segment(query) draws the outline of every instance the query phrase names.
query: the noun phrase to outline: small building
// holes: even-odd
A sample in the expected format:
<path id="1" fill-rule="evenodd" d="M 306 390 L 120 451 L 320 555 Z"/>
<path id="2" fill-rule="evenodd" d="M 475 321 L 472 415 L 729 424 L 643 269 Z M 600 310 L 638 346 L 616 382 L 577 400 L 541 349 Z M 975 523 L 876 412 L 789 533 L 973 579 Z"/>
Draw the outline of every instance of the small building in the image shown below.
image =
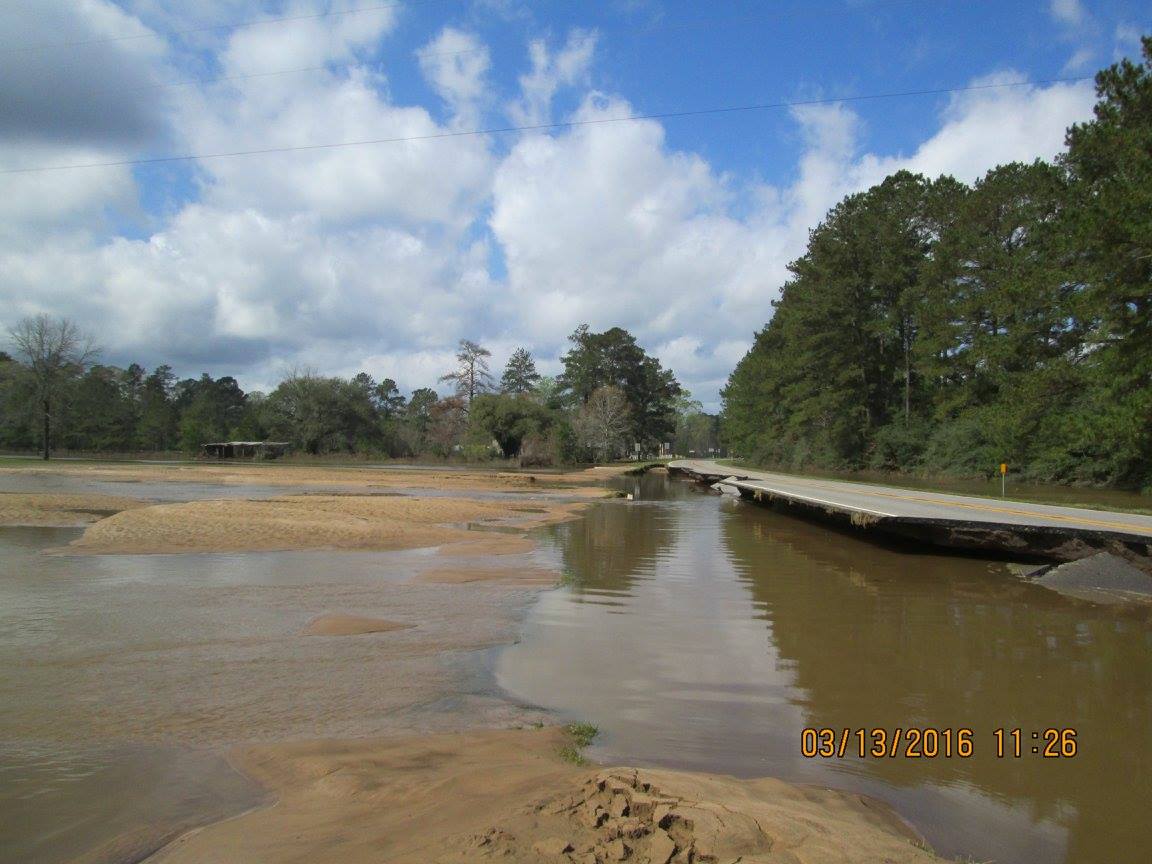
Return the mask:
<path id="1" fill-rule="evenodd" d="M 220 459 L 234 458 L 273 459 L 286 454 L 290 448 L 290 442 L 256 441 L 232 441 L 207 443 L 202 446 L 203 455 Z"/>

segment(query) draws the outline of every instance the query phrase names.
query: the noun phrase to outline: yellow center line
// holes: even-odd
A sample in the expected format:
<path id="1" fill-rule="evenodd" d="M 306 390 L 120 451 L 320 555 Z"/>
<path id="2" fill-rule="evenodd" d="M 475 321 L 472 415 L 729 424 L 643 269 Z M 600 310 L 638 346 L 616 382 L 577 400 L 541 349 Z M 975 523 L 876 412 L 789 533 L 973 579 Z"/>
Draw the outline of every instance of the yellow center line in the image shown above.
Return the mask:
<path id="1" fill-rule="evenodd" d="M 962 508 L 981 511 L 1002 513 L 1029 517 L 1035 519 L 1050 519 L 1079 524 L 1105 527 L 1116 530 L 1125 529 L 1144 534 L 1152 534 L 1152 527 L 1140 524 L 1101 520 L 1044 512 L 1038 512 L 999 506 L 976 504 L 965 502 L 942 501 L 937 498 L 930 498 L 919 495 L 908 495 L 883 492 L 870 489 L 866 490 L 851 489 L 850 493 L 933 504 L 938 506 Z M 789 480 L 794 483 L 832 491 L 844 491 L 842 487 L 833 486 L 816 482 Z"/>

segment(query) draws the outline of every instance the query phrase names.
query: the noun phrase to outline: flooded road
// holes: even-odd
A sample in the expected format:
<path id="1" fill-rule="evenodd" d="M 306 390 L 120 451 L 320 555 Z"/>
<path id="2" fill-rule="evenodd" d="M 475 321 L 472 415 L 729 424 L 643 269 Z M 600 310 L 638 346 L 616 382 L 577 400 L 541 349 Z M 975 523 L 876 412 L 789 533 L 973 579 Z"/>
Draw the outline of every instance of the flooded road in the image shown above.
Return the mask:
<path id="1" fill-rule="evenodd" d="M 246 742 L 355 737 L 531 723 L 506 696 L 597 724 L 603 734 L 591 754 L 596 759 L 754 776 L 767 775 L 868 793 L 891 803 L 944 854 L 998 862 L 1152 861 L 1146 810 L 1152 795 L 1152 631 L 1148 611 L 1077 603 L 1015 578 L 1005 564 L 878 545 L 657 476 L 619 481 L 637 500 L 607 502 L 544 535 L 537 553 L 502 556 L 502 566 L 524 569 L 554 566 L 566 574 L 565 587 L 540 594 L 534 586 L 421 582 L 420 573 L 446 564 L 432 549 L 397 552 L 289 552 L 86 556 L 49 553 L 78 537 L 79 529 L 0 527 L 0 863 L 132 862 L 187 828 L 261 804 L 264 795 L 223 758 L 230 748 Z M 913 728 L 972 729 L 972 758 L 804 758 L 801 729 Z M 311 620 L 332 612 L 386 619 L 405 629 L 347 637 L 303 635 Z M 141 484 L 138 493 L 163 500 L 262 495 L 283 487 Z M 1051 759 L 1031 754 L 1031 734 L 1050 728 L 1076 730 L 1077 755 Z M 1021 729 L 1022 756 L 997 757 L 994 730 Z M 77 480 L 56 491 L 94 491 Z M 521 496 L 491 494 L 522 510 Z"/>
<path id="2" fill-rule="evenodd" d="M 685 483 L 654 476 L 627 482 L 638 501 L 599 505 L 585 519 L 555 528 L 551 552 L 569 584 L 543 596 L 528 619 L 521 642 L 501 654 L 496 678 L 512 695 L 598 725 L 603 737 L 590 755 L 610 763 L 639 763 L 750 776 L 765 775 L 865 792 L 892 803 L 941 854 L 1009 864 L 1152 860 L 1147 808 L 1152 796 L 1152 624 L 1147 611 L 1080 604 L 1016 579 L 1005 564 L 902 548 L 885 548 L 753 505 L 706 494 Z M 801 751 L 803 729 L 972 729 L 970 758 L 859 757 L 805 758 Z M 1048 729 L 1075 729 L 1076 756 L 1048 758 L 1032 751 Z M 1006 756 L 997 756 L 996 729 L 1021 729 L 1021 755 L 1015 758 L 1009 731 Z"/>
<path id="3" fill-rule="evenodd" d="M 135 861 L 185 830 L 262 803 L 263 791 L 233 769 L 223 756 L 234 745 L 253 742 L 413 733 L 507 724 L 512 707 L 492 695 L 491 647 L 511 640 L 516 621 L 537 593 L 531 589 L 479 583 L 446 587 L 413 580 L 423 569 L 445 566 L 432 549 L 397 552 L 293 552 L 222 554 L 76 556 L 49 553 L 79 536 L 80 529 L 0 527 L 0 861 L 4 864 L 124 864 Z M 407 627 L 391 632 L 349 636 L 303 635 L 310 620 L 329 612 L 379 617 Z M 508 566 L 531 566 L 527 556 L 503 556 Z"/>

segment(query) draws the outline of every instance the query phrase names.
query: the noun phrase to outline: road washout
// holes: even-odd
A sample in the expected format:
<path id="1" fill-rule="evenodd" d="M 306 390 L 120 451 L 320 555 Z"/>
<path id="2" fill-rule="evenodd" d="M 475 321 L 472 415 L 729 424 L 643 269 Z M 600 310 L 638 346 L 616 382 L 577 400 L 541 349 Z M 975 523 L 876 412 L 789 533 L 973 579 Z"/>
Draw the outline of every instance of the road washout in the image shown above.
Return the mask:
<path id="1" fill-rule="evenodd" d="M 365 551 L 439 547 L 438 563 L 411 574 L 407 584 L 424 584 L 439 597 L 424 618 L 389 617 L 333 606 L 294 631 L 300 639 L 371 643 L 372 664 L 385 689 L 375 700 L 387 716 L 399 718 L 444 699 L 447 714 L 413 715 L 436 720 L 422 728 L 453 730 L 404 738 L 401 725 L 384 738 L 340 738 L 337 731 L 374 724 L 350 718 L 324 695 L 300 694 L 301 678 L 261 684 L 290 689 L 294 696 L 253 716 L 229 718 L 215 701 L 228 668 L 215 669 L 207 710 L 182 711 L 180 724 L 165 716 L 126 725 L 116 706 L 96 707 L 93 727 L 228 745 L 231 762 L 267 789 L 275 804 L 191 831 L 147 860 L 153 864 L 222 860 L 268 864 L 306 860 L 446 862 L 483 860 L 495 856 L 509 862 L 718 861 L 937 861 L 888 807 L 855 795 L 799 787 L 775 780 L 742 781 L 694 773 L 582 767 L 563 759 L 564 731 L 541 724 L 541 712 L 488 695 L 451 691 L 460 682 L 441 665 L 448 655 L 514 640 L 516 595 L 558 583 L 559 575 L 531 563 L 532 528 L 578 517 L 590 498 L 609 494 L 599 481 L 615 472 L 581 473 L 580 502 L 568 497 L 569 488 L 526 480 L 444 474 L 436 490 L 461 490 L 460 497 L 420 496 L 431 478 L 424 473 L 405 496 L 372 495 L 370 489 L 392 482 L 382 471 L 334 472 L 301 469 L 316 484 L 362 485 L 366 494 L 288 494 L 260 500 L 212 499 L 173 504 L 119 500 L 120 511 L 92 522 L 64 554 L 231 553 L 301 550 Z M 180 480 L 210 483 L 248 481 L 246 469 L 204 467 L 210 480 L 183 466 Z M 500 500 L 465 497 L 467 489 L 492 490 L 536 491 L 530 508 Z M 141 485 L 171 479 L 165 470 L 119 466 L 108 472 Z M 25 504 L 67 516 L 61 502 L 32 498 Z M 509 599 L 476 606 L 477 590 L 506 592 Z M 302 485 L 296 469 L 274 469 L 288 487 Z M 386 605 L 391 587 L 381 583 L 376 606 Z M 347 709 L 368 704 L 342 696 Z M 300 740 L 303 726 L 314 730 L 310 740 Z M 261 469 L 259 480 L 269 485 L 271 474 Z M 476 621 L 486 608 L 493 622 Z M 661 802 L 659 818 L 649 799 Z"/>
<path id="2" fill-rule="evenodd" d="M 299 742 L 242 749 L 233 756 L 238 766 L 273 791 L 277 804 L 187 835 L 149 860 L 149 864 L 196 864 L 226 856 L 230 864 L 332 860 L 353 864 L 434 864 L 495 860 L 511 864 L 620 861 L 686 864 L 797 862 L 891 862 L 895 864 L 924 864 L 940 860 L 925 849 L 888 809 L 857 795 L 792 785 L 772 779 L 751 780 L 659 770 L 577 766 L 557 756 L 564 744 L 564 730 L 553 727 L 362 741 Z"/>

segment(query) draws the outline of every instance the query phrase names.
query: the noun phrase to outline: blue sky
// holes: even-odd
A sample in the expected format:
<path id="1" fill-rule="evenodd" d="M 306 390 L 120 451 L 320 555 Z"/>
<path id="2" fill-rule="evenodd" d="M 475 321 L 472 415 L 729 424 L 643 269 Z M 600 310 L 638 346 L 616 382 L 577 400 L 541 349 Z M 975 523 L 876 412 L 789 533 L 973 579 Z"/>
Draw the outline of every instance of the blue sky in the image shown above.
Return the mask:
<path id="1" fill-rule="evenodd" d="M 755 104 L 848 98 L 909 91 L 1033 82 L 1027 86 L 551 130 L 187 162 L 0 175 L 0 325 L 40 311 L 75 318 L 99 337 L 107 363 L 171 363 L 180 374 L 234 374 L 248 388 L 266 388 L 291 369 L 394 377 L 405 389 L 434 384 L 461 337 L 489 345 L 497 365 L 522 344 L 553 374 L 567 334 L 580 324 L 627 327 L 712 409 L 725 377 L 768 317 L 790 260 L 802 252 L 807 232 L 838 199 L 904 167 L 971 181 L 999 162 L 1055 155 L 1067 125 L 1091 115 L 1091 83 L 1036 83 L 1086 75 L 1137 50 L 1152 17 L 1142 3 L 1050 0 L 1006 4 L 952 0 L 829 0 L 811 3 L 468 0 L 294 0 L 290 2 L 127 0 L 15 0 L 0 7 L 0 170 L 318 144 Z M 287 16 L 296 20 L 218 27 Z"/>

